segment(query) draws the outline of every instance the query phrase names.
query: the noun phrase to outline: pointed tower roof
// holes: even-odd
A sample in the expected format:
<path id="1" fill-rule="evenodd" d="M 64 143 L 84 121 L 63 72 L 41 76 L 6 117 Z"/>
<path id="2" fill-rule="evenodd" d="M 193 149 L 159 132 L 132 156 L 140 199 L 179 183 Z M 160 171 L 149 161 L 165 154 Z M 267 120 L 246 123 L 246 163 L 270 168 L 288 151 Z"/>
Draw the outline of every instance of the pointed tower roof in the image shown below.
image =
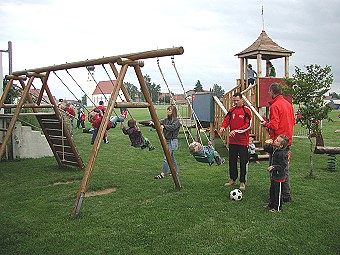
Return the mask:
<path id="1" fill-rule="evenodd" d="M 244 50 L 239 53 L 238 53 L 234 55 L 240 57 L 238 58 L 256 59 L 258 54 L 262 54 L 262 59 L 270 60 L 272 59 L 281 58 L 287 56 L 291 56 L 294 52 L 286 49 L 280 46 L 276 43 L 268 36 L 264 30 L 263 29 L 261 33 L 255 42 L 250 46 Z"/>

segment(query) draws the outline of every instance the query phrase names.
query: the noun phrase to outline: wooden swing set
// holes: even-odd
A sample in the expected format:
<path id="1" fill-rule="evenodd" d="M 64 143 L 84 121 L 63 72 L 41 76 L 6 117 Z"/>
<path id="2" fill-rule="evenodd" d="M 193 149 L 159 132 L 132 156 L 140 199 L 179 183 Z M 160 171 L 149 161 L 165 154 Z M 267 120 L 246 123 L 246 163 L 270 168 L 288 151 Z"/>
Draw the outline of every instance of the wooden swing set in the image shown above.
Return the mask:
<path id="1" fill-rule="evenodd" d="M 72 213 L 75 217 L 79 214 L 97 156 L 109 119 L 114 108 L 148 108 L 163 149 L 164 153 L 169 165 L 176 188 L 182 188 L 179 180 L 165 139 L 162 132 L 158 116 L 152 102 L 151 96 L 145 83 L 141 69 L 144 65 L 143 59 L 156 58 L 168 56 L 181 55 L 185 52 L 183 47 L 168 48 L 114 56 L 63 64 L 20 71 L 15 72 L 11 75 L 6 76 L 7 83 L 0 101 L 0 109 L 5 108 L 10 108 L 15 110 L 10 114 L 1 114 L 0 118 L 5 119 L 10 119 L 5 128 L 0 129 L 4 132 L 2 143 L 0 146 L 0 159 L 2 159 L 19 115 L 24 115 L 21 111 L 24 108 L 31 108 L 33 112 L 28 114 L 36 116 L 37 119 L 57 161 L 60 166 L 69 165 L 85 168 L 83 176 Z M 71 69 L 105 64 L 109 65 L 113 73 L 117 80 L 110 97 L 108 101 L 107 109 L 104 115 L 91 151 L 88 162 L 85 166 L 63 119 L 62 114 L 48 86 L 50 73 L 62 70 L 67 70 Z M 132 102 L 130 95 L 124 85 L 123 81 L 129 67 L 133 68 L 138 79 L 145 102 Z M 5 104 L 5 100 L 10 90 L 13 85 L 14 81 L 19 81 L 22 89 L 20 98 L 17 104 Z M 34 100 L 29 92 L 35 79 L 40 79 L 42 84 L 39 96 Z M 117 102 L 117 98 L 121 90 L 128 102 Z M 43 103 L 43 95 L 46 91 L 50 104 Z M 41 112 L 45 108 L 49 108 L 50 112 Z M 121 66 L 119 72 L 115 64 Z"/>

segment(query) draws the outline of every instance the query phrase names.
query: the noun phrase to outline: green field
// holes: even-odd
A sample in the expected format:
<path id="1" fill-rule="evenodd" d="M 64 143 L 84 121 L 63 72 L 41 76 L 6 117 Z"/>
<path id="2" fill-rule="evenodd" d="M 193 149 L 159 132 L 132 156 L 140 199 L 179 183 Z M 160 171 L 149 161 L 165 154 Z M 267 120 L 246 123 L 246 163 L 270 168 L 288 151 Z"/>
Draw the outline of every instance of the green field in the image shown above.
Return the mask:
<path id="1" fill-rule="evenodd" d="M 266 168 L 269 162 L 263 161 L 259 164 L 250 163 L 247 184 L 243 200 L 239 202 L 231 201 L 228 197 L 231 189 L 222 186 L 228 179 L 228 163 L 220 166 L 199 163 L 188 153 L 186 141 L 183 134 L 180 135 L 180 148 L 175 154 L 180 171 L 179 178 L 183 188 L 177 191 L 171 177 L 158 180 L 152 178 L 160 172 L 164 155 L 155 130 L 150 132 L 148 127 L 141 127 L 143 134 L 151 140 L 157 150 L 151 152 L 131 147 L 129 140 L 118 127 L 108 131 L 109 144 L 102 144 L 97 159 L 88 187 L 88 192 L 115 188 L 115 192 L 105 195 L 85 198 L 79 218 L 70 217 L 83 174 L 82 170 L 71 168 L 59 168 L 54 158 L 28 159 L 13 161 L 1 161 L 0 167 L 0 254 L 168 254 L 340 254 L 340 196 L 339 187 L 340 173 L 339 154 L 336 172 L 326 171 L 328 155 L 314 155 L 314 177 L 309 177 L 309 140 L 304 138 L 296 138 L 292 147 L 292 159 L 290 171 L 293 202 L 284 204 L 282 213 L 271 213 L 263 207 L 268 197 L 269 187 L 269 180 Z M 333 132 L 340 128 L 338 116 L 339 111 L 335 111 L 330 114 L 334 122 L 323 122 L 325 146 L 340 146 L 340 133 Z M 75 142 L 86 165 L 92 147 L 90 143 L 91 135 L 82 133 L 80 129 L 75 131 Z M 147 109 L 131 109 L 131 114 L 137 121 L 151 119 Z M 221 140 L 216 140 L 216 149 L 228 160 L 228 152 L 222 145 Z M 165 106 L 157 106 L 158 117 L 165 117 Z"/>

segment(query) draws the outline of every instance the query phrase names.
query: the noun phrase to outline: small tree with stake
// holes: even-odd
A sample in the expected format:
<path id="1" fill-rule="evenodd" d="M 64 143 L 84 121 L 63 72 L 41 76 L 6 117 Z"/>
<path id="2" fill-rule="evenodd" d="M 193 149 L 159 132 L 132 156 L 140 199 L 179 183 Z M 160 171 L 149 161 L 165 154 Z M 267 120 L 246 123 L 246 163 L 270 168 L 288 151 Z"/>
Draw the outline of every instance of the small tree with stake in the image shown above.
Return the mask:
<path id="1" fill-rule="evenodd" d="M 307 72 L 303 72 L 299 67 L 295 67 L 295 73 L 292 78 L 285 78 L 286 85 L 284 87 L 285 94 L 291 94 L 293 99 L 293 103 L 297 105 L 300 116 L 299 120 L 302 126 L 308 129 L 308 136 L 310 143 L 310 171 L 309 175 L 313 177 L 313 163 L 312 159 L 313 153 L 313 144 L 312 137 L 322 137 L 322 131 L 320 125 L 320 121 L 325 119 L 330 120 L 328 116 L 329 112 L 333 109 L 328 104 L 324 104 L 323 99 L 324 95 L 329 91 L 333 80 L 333 74 L 331 74 L 331 67 L 326 65 L 323 69 L 320 65 L 310 65 L 305 67 Z"/>

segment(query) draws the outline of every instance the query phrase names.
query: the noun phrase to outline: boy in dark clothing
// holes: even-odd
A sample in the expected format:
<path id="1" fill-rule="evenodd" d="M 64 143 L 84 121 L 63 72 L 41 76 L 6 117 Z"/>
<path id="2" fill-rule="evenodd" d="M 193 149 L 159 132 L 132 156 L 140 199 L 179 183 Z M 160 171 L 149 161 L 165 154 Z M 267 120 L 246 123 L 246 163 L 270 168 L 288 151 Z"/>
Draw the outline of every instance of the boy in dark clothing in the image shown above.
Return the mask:
<path id="1" fill-rule="evenodd" d="M 128 122 L 128 124 L 129 128 L 127 129 L 122 125 L 122 130 L 124 134 L 129 136 L 131 142 L 131 146 L 135 147 L 139 147 L 142 149 L 149 148 L 149 151 L 151 151 L 155 149 L 156 148 L 152 146 L 149 140 L 145 137 L 144 138 L 139 128 L 137 127 L 136 122 L 134 119 L 130 119 Z"/>
<path id="2" fill-rule="evenodd" d="M 281 134 L 272 142 L 272 140 L 268 140 L 273 143 L 266 143 L 264 146 L 265 151 L 271 154 L 270 161 L 270 165 L 267 170 L 270 172 L 271 185 L 270 186 L 270 198 L 268 206 L 270 208 L 270 212 L 277 212 L 281 211 L 282 207 L 282 185 L 285 181 L 285 172 L 288 167 L 288 149 L 287 147 L 289 143 L 289 138 L 285 135 Z"/>

